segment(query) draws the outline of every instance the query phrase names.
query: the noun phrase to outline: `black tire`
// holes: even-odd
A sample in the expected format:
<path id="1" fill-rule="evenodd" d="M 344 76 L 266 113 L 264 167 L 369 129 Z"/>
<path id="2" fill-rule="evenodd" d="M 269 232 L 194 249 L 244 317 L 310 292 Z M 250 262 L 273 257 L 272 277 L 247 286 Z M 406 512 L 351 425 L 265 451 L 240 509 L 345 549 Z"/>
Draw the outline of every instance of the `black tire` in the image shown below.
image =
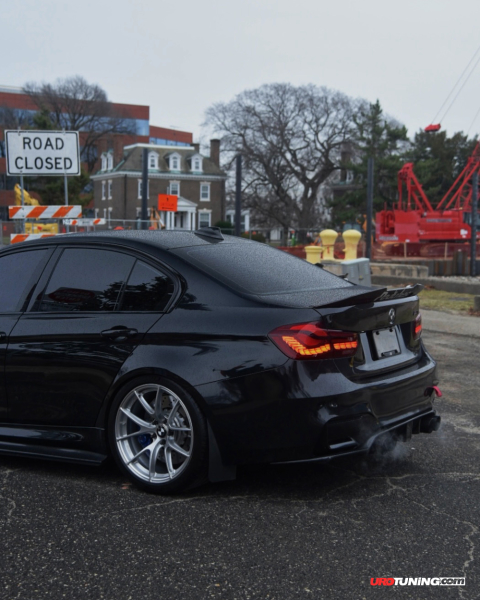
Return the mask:
<path id="1" fill-rule="evenodd" d="M 139 487 L 152 493 L 167 494 L 181 492 L 200 484 L 206 480 L 208 457 L 208 436 L 206 422 L 197 404 L 189 394 L 174 382 L 153 376 L 137 378 L 120 389 L 111 407 L 108 420 L 107 433 L 112 454 L 120 470 L 134 483 Z"/>

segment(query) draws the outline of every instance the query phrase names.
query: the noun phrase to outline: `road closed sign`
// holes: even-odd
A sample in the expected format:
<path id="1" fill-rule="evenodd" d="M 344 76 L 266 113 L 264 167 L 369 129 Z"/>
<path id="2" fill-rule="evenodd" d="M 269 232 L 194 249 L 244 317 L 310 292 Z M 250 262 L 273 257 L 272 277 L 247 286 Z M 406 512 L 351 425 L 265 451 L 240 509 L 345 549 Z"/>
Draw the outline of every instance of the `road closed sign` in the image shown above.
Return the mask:
<path id="1" fill-rule="evenodd" d="M 6 151 L 7 174 L 12 176 L 61 175 L 69 175 L 74 176 L 80 174 L 79 146 L 78 131 L 19 131 L 5 131 Z"/>

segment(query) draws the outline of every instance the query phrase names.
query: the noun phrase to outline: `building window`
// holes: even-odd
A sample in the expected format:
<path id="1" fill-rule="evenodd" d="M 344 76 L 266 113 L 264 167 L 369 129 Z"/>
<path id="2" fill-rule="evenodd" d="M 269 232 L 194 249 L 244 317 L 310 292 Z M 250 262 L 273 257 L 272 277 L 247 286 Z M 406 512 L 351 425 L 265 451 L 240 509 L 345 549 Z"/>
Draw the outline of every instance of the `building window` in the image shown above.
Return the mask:
<path id="1" fill-rule="evenodd" d="M 209 227 L 211 224 L 211 211 L 199 211 L 198 216 L 199 229 L 200 228 L 205 227 Z"/>
<path id="2" fill-rule="evenodd" d="M 159 157 L 157 153 L 155 152 L 150 152 L 148 156 L 148 161 L 149 169 L 158 169 L 158 163 Z"/>
<path id="3" fill-rule="evenodd" d="M 108 199 L 112 199 L 112 180 L 108 180 Z"/>
<path id="4" fill-rule="evenodd" d="M 103 181 L 101 182 L 102 186 L 102 200 L 106 200 L 106 181 Z M 103 161 L 103 156 L 102 159 Z"/>
<path id="5" fill-rule="evenodd" d="M 170 170 L 177 171 L 179 171 L 181 167 L 181 163 L 180 161 L 181 159 L 179 154 L 175 153 L 170 156 L 169 160 L 169 164 Z"/>
<path id="6" fill-rule="evenodd" d="M 197 172 L 202 172 L 202 164 L 203 160 L 201 156 L 200 155 L 196 155 L 192 157 L 191 162 L 191 167 L 192 171 Z"/>
<path id="7" fill-rule="evenodd" d="M 107 169 L 107 155 L 106 153 L 102 153 L 101 158 L 101 169 L 102 171 L 106 171 Z"/>
<path id="8" fill-rule="evenodd" d="M 142 199 L 142 179 L 138 179 L 138 199 Z M 149 182 L 148 180 L 147 187 L 147 198 L 149 198 Z"/>
<path id="9" fill-rule="evenodd" d="M 113 168 L 113 151 L 109 151 L 107 155 L 107 170 L 112 170 Z"/>
<path id="10" fill-rule="evenodd" d="M 200 186 L 200 200 L 203 201 L 209 201 L 210 199 L 210 184 L 206 183 L 202 183 Z"/>
<path id="11" fill-rule="evenodd" d="M 170 182 L 169 189 L 169 194 L 178 196 L 179 198 L 180 194 L 180 183 L 178 182 Z"/>

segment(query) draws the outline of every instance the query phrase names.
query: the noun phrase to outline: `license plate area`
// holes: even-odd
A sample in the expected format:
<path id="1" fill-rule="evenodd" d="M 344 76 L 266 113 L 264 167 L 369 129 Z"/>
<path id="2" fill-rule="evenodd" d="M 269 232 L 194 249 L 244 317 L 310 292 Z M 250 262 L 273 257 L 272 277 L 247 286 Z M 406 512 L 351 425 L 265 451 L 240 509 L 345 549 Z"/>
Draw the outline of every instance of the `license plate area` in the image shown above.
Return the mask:
<path id="1" fill-rule="evenodd" d="M 373 344 L 376 355 L 376 360 L 386 358 L 400 354 L 401 352 L 397 336 L 396 327 L 391 327 L 391 328 L 373 331 L 372 336 Z"/>

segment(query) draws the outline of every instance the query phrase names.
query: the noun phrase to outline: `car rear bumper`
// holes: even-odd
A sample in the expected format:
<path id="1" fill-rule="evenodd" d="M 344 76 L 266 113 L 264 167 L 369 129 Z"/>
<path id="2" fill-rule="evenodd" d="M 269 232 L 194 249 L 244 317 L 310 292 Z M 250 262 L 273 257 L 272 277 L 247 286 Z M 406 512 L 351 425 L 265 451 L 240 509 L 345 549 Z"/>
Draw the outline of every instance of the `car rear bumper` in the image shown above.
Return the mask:
<path id="1" fill-rule="evenodd" d="M 280 368 L 199 386 L 197 390 L 202 396 L 208 408 L 208 420 L 216 439 L 223 463 L 232 465 L 265 462 L 297 462 L 327 460 L 340 456 L 367 452 L 379 437 L 392 431 L 401 439 L 407 439 L 413 433 L 420 433 L 426 429 L 425 420 L 436 416 L 434 409 L 435 362 L 425 353 L 416 364 L 368 380 L 352 381 L 337 369 L 334 361 L 314 361 L 310 362 L 290 361 Z"/>

